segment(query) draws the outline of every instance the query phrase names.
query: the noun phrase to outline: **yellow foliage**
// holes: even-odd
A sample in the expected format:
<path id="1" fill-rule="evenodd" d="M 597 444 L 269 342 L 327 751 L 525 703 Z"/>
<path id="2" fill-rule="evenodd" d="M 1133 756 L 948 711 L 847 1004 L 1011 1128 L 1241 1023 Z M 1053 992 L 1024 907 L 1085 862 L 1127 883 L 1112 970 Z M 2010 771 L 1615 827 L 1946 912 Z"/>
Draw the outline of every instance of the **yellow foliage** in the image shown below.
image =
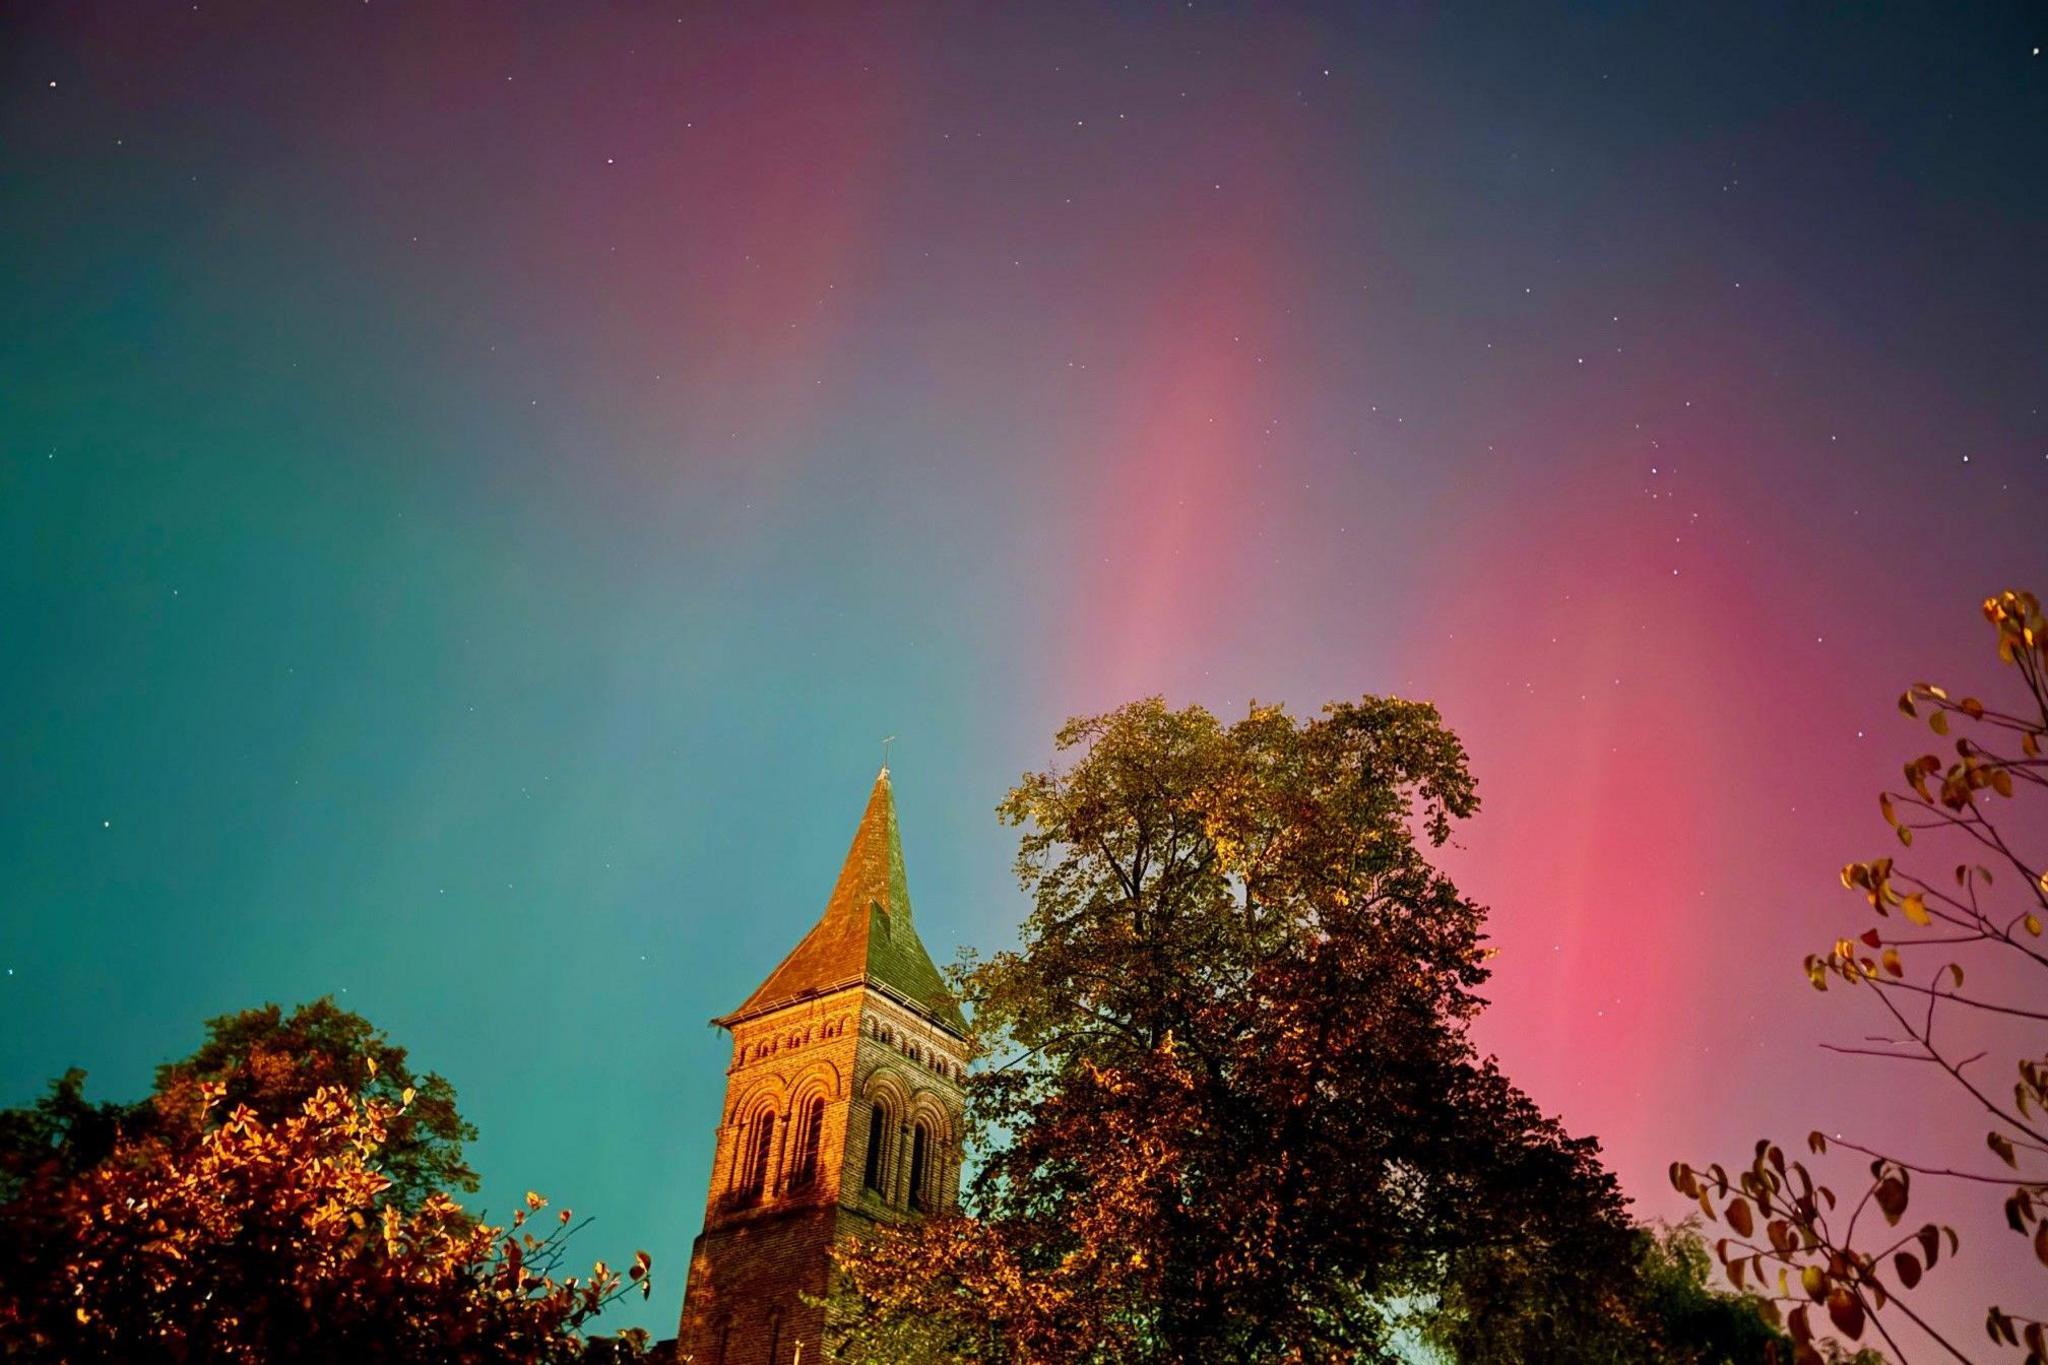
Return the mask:
<path id="1" fill-rule="evenodd" d="M 296 1116 L 268 1125 L 242 1105 L 191 1148 L 134 1140 L 63 1188 L 39 1193 L 50 1216 L 51 1244 L 37 1262 L 42 1282 L 0 1285 L 0 1355 L 61 1359 L 199 1358 L 252 1364 L 273 1358 L 314 1325 L 340 1355 L 395 1361 L 551 1361 L 571 1358 L 581 1349 L 576 1330 L 626 1287 L 623 1278 L 600 1262 L 585 1282 L 540 1275 L 498 1245 L 501 1229 L 474 1220 L 443 1192 L 430 1195 L 411 1213 L 384 1198 L 392 1183 L 377 1167 L 391 1121 L 403 1107 L 330 1086 L 315 1093 Z M 219 1086 L 197 1087 L 202 1110 L 216 1103 Z M 635 1263 L 633 1281 L 647 1292 L 645 1255 Z"/>

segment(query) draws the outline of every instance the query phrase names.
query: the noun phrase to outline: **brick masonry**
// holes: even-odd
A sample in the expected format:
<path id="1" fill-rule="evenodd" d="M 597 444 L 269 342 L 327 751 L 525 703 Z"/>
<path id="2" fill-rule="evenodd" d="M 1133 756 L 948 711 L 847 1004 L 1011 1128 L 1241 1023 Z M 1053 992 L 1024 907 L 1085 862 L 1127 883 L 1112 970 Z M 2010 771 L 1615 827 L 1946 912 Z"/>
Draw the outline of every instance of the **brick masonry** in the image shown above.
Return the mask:
<path id="1" fill-rule="evenodd" d="M 802 1301 L 826 1293 L 832 1244 L 875 1225 L 954 1206 L 958 1196 L 964 1041 L 930 1012 L 863 981 L 731 1023 L 734 1047 L 702 1232 L 695 1241 L 679 1334 L 679 1358 L 697 1365 L 785 1365 L 822 1359 L 823 1308 Z M 821 1114 L 814 1162 L 807 1160 L 810 1115 Z M 870 1165 L 871 1133 L 882 1141 Z"/>

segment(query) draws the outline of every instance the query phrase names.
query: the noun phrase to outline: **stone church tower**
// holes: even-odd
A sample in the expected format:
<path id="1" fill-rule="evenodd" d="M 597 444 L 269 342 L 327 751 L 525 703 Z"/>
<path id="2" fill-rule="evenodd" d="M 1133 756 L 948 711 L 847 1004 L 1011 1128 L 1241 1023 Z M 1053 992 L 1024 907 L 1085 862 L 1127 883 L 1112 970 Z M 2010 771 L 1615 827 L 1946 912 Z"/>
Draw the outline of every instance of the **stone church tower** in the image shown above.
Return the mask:
<path id="1" fill-rule="evenodd" d="M 914 929 L 895 807 L 886 766 L 879 775 L 821 920 L 739 1008 L 714 1022 L 732 1033 L 733 1050 L 702 1233 L 694 1243 L 679 1334 L 679 1356 L 700 1365 L 790 1365 L 801 1342 L 804 1365 L 819 1361 L 824 1313 L 799 1297 L 826 1292 L 830 1246 L 867 1228 L 952 1207 L 958 1195 L 965 1022 Z"/>

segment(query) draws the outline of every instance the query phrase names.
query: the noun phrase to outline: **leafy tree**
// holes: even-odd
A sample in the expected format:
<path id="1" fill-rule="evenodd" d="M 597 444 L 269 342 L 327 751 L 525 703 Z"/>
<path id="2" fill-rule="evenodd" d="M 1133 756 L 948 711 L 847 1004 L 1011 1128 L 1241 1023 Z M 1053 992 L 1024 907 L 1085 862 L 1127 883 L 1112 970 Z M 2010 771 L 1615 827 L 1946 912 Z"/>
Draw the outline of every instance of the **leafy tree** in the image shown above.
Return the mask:
<path id="1" fill-rule="evenodd" d="M 475 1191 L 478 1177 L 463 1160 L 462 1145 L 477 1133 L 457 1112 L 453 1087 L 438 1074 L 414 1075 L 405 1051 L 363 1017 L 324 998 L 296 1007 L 288 1017 L 275 1003 L 206 1021 L 207 1038 L 191 1056 L 158 1066 L 152 1095 L 132 1104 L 91 1104 L 83 1099 L 84 1072 L 74 1068 L 52 1083 L 49 1093 L 30 1108 L 0 1112 L 0 1201 L 12 1200 L 35 1178 L 66 1178 L 101 1162 L 121 1137 L 156 1136 L 173 1143 L 196 1144 L 206 1125 L 245 1105 L 260 1119 L 273 1123 L 295 1115 L 318 1090 L 337 1086 L 360 1098 L 390 1101 L 410 1090 L 415 1098 L 392 1118 L 383 1152 L 389 1199 L 414 1209 L 434 1190 Z M 211 1082 L 223 1085 L 223 1101 L 202 1113 L 184 1101 L 192 1083 Z"/>
<path id="2" fill-rule="evenodd" d="M 555 1277 L 572 1215 L 562 1210 L 544 1237 L 525 1228 L 547 1201 L 530 1193 L 510 1236 L 471 1218 L 444 1193 L 432 1193 L 411 1210 L 387 1197 L 393 1186 L 381 1168 L 411 1093 L 390 1101 L 333 1085 L 316 1090 L 294 1115 L 268 1123 L 243 1103 L 217 1122 L 199 1122 L 223 1102 L 224 1083 L 177 1083 L 178 1098 L 195 1106 L 196 1144 L 155 1137 L 117 1139 L 108 1157 L 67 1184 L 57 1197 L 48 1240 L 0 1282 L 0 1355 L 80 1365 L 102 1362 L 555 1362 L 581 1358 L 580 1327 L 630 1288 L 647 1289 L 648 1260 L 642 1253 L 624 1276 L 599 1262 L 587 1278 Z"/>
<path id="3" fill-rule="evenodd" d="M 207 1041 L 192 1057 L 160 1067 L 152 1096 L 131 1105 L 86 1102 L 81 1070 L 67 1071 L 34 1106 L 0 1114 L 0 1356 L 42 1361 L 423 1362 L 535 1362 L 638 1355 L 645 1334 L 621 1334 L 587 1357 L 579 1329 L 624 1291 L 647 1288 L 648 1260 L 641 1254 L 623 1277 L 600 1262 L 589 1277 L 557 1277 L 572 1219 L 564 1210 L 544 1236 L 527 1227 L 545 1201 L 533 1194 L 508 1231 L 476 1222 L 448 1193 L 477 1184 L 459 1148 L 476 1133 L 456 1112 L 452 1087 L 439 1076 L 413 1077 L 404 1052 L 359 1016 L 321 1000 L 286 1015 L 275 1005 L 209 1020 Z"/>
<path id="4" fill-rule="evenodd" d="M 1708 1283 L 1714 1260 L 1694 1222 L 1660 1230 L 1644 1228 L 1637 1230 L 1638 1260 L 1636 1321 L 1645 1324 L 1658 1342 L 1660 1359 L 1704 1365 L 1790 1359 L 1790 1338 L 1770 1324 L 1753 1294 L 1729 1294 Z"/>
<path id="5" fill-rule="evenodd" d="M 124 1120 L 136 1119 L 131 1106 L 88 1102 L 84 1097 L 85 1070 L 73 1067 L 48 1085 L 48 1092 L 30 1107 L 0 1111 L 0 1207 L 16 1202 L 36 1182 L 68 1180 L 103 1160 L 113 1149 L 120 1136 Z"/>
<path id="6" fill-rule="evenodd" d="M 189 1057 L 157 1068 L 156 1093 L 171 1093 L 189 1081 L 214 1081 L 225 1085 L 219 1113 L 245 1104 L 260 1118 L 273 1123 L 295 1113 L 320 1089 L 338 1086 L 361 1098 L 391 1101 L 409 1090 L 413 1098 L 391 1117 L 382 1153 L 382 1170 L 391 1185 L 387 1196 L 407 1208 L 417 1207 L 435 1190 L 475 1192 L 479 1178 L 463 1159 L 462 1145 L 477 1138 L 477 1130 L 457 1112 L 453 1086 L 436 1072 L 417 1077 L 408 1064 L 407 1052 L 360 1015 L 338 1007 L 330 996 L 296 1007 L 287 1018 L 275 1003 L 207 1020 L 207 1040 Z"/>
<path id="7" fill-rule="evenodd" d="M 984 1156 L 967 1192 L 972 1215 L 937 1219 L 850 1247 L 840 1258 L 862 1314 L 841 1316 L 840 1355 L 856 1359 L 915 1358 L 908 1345 L 962 1359 L 1017 1361 L 1387 1359 L 1402 1320 L 1423 1317 L 1439 1335 L 1512 1359 L 1572 1358 L 1572 1343 L 1628 1312 L 1637 1246 L 1594 1142 L 1570 1137 L 1475 1053 L 1466 1036 L 1486 974 L 1482 913 L 1424 855 L 1478 806 L 1462 748 L 1428 704 L 1366 697 L 1302 722 L 1268 706 L 1227 727 L 1201 707 L 1172 711 L 1156 698 L 1065 725 L 1056 739 L 1070 766 L 1024 776 L 999 809 L 1022 832 L 1017 873 L 1034 900 L 1019 949 L 966 965 L 957 978 L 990 1064 L 969 1080 L 969 1118 Z M 1511 1270 L 1518 1292 L 1507 1302 L 1484 1287 Z"/>
<path id="8" fill-rule="evenodd" d="M 1878 1138 L 1849 1142 L 1812 1132 L 1807 1145 L 1816 1158 L 1839 1146 L 1869 1159 L 1844 1199 L 1766 1138 L 1741 1169 L 1674 1163 L 1672 1183 L 1733 1234 L 1715 1244 L 1718 1258 L 1735 1285 L 1756 1284 L 1783 1306 L 1802 1361 L 1814 1358 L 1820 1307 L 1835 1330 L 1855 1341 L 1869 1328 L 1905 1359 L 1883 1318 L 1892 1312 L 1914 1323 L 1951 1358 L 1969 1359 L 1917 1312 L 1907 1298 L 1959 1241 L 1952 1227 L 1905 1222 L 1916 1176 L 2002 1197 L 2006 1222 L 2048 1262 L 2048 1041 L 2041 1036 L 2040 974 L 2048 965 L 2040 940 L 2048 910 L 2048 851 L 2025 852 L 2002 814 L 2023 789 L 2048 787 L 2048 625 L 2033 594 L 2008 590 L 1985 600 L 1982 611 L 1996 632 L 1998 657 L 2017 672 L 2025 699 L 2010 711 L 1917 682 L 1899 698 L 1900 711 L 1954 742 L 1954 761 L 1925 753 L 1904 765 L 1904 788 L 1880 794 L 1878 809 L 1904 847 L 1930 832 L 1944 835 L 1970 858 L 1947 876 L 1909 872 L 1888 856 L 1846 866 L 1841 877 L 1882 921 L 1806 959 L 1805 972 L 1814 988 L 1853 987 L 1880 1010 L 1890 1032 L 1870 1045 L 1835 1047 L 1834 1051 L 1920 1063 L 1949 1078 L 1959 1111 L 1989 1119 L 1984 1145 L 2006 1172 L 1959 1154 L 1943 1167 L 1904 1160 Z M 2032 1365 L 2048 1359 L 2048 1306 L 2019 1313 L 1994 1305 L 1987 1310 L 1986 1333 L 1995 1344 L 2024 1348 Z M 1966 1021 L 1980 1038 L 1986 1025 L 2002 1026 L 2013 1043 L 2009 1088 L 1965 1069 L 1985 1055 L 1960 1056 L 1959 1036 Z"/>
<path id="9" fill-rule="evenodd" d="M 1715 1260 L 1693 1219 L 1676 1227 L 1634 1229 L 1635 1271 L 1632 1284 L 1614 1316 L 1603 1324 L 1582 1325 L 1573 1340 L 1553 1342 L 1545 1355 L 1589 1365 L 1653 1360 L 1685 1365 L 1787 1365 L 1793 1354 L 1792 1338 L 1773 1324 L 1756 1294 L 1721 1290 L 1708 1282 Z M 1519 1359 L 1498 1349 L 1498 1337 L 1476 1336 L 1465 1331 L 1460 1302 L 1480 1294 L 1495 1300 L 1494 1313 L 1544 1316 L 1552 1296 L 1540 1285 L 1530 1286 L 1517 1257 L 1494 1254 L 1497 1274 L 1463 1276 L 1450 1312 L 1439 1315 L 1427 1337 L 1447 1358 L 1468 1362 Z M 1874 1351 L 1830 1356 L 1849 1365 L 1884 1365 Z M 1535 1334 L 1525 1331 L 1506 1335 L 1524 1344 Z"/>

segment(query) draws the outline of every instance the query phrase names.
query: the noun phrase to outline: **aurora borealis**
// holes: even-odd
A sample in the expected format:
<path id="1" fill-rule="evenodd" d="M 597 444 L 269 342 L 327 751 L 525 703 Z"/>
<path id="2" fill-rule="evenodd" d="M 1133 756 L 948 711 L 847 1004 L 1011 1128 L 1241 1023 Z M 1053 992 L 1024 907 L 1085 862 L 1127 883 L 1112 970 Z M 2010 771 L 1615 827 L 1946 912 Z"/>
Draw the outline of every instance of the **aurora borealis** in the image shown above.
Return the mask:
<path id="1" fill-rule="evenodd" d="M 934 953 L 1007 946 L 1023 909 L 993 805 L 1067 717 L 1156 692 L 1218 711 L 1386 692 L 1435 700 L 1471 750 L 1483 802 L 1452 863 L 1492 916 L 1497 953 L 1482 1041 L 1537 1100 L 1602 1141 L 1645 1217 L 1681 1217 L 1665 1163 L 1816 1127 L 1924 1124 L 1910 1075 L 1819 1051 L 1860 1022 L 1804 987 L 1798 959 L 1862 920 L 1836 869 L 1887 849 L 1874 794 L 1925 741 L 1891 704 L 1907 681 L 1995 676 L 1978 600 L 2007 585 L 2047 590 L 2048 12 L 2037 6 L 1814 8 L 1012 7 L 221 3 L 15 5 L 0 17 L 0 906 L 0 1105 L 77 1063 L 100 1098 L 133 1095 L 214 1013 L 335 993 L 456 1083 L 494 1210 L 532 1186 L 599 1218 L 592 1242 L 649 1248 L 660 1280 L 644 1323 L 671 1331 L 701 1207 L 727 1047 L 705 1021 L 742 1000 L 821 911 L 888 734 L 919 927 Z M 1980 1278 L 2011 1250 L 1987 1236 L 1963 1251 Z"/>

